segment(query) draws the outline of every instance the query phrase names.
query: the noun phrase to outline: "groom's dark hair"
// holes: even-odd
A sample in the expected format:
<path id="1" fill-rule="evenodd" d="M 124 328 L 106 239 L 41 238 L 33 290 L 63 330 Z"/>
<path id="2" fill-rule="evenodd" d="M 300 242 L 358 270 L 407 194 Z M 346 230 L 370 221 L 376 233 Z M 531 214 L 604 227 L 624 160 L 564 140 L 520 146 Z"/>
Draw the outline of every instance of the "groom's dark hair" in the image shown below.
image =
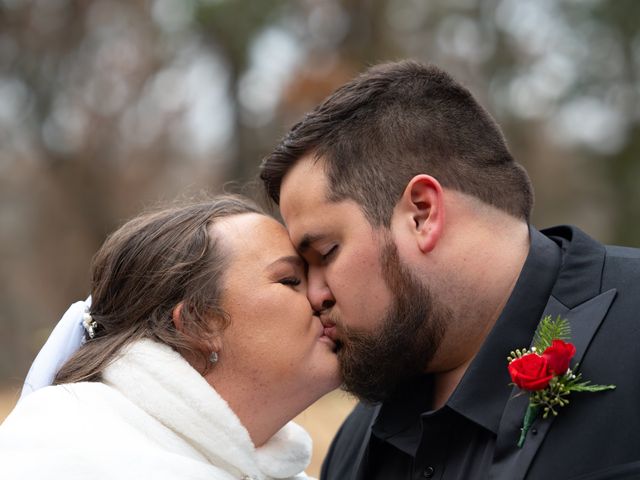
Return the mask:
<path id="1" fill-rule="evenodd" d="M 373 67 L 340 88 L 293 126 L 273 152 L 263 160 L 260 176 L 270 198 L 279 204 L 281 183 L 286 174 L 301 157 L 311 154 L 323 163 L 329 184 L 328 199 L 332 201 L 351 199 L 358 203 L 372 225 L 389 227 L 394 208 L 410 179 L 417 174 L 424 173 L 434 176 L 443 186 L 471 195 L 514 216 L 528 221 L 533 203 L 532 187 L 526 172 L 511 156 L 500 129 L 490 116 L 476 101 L 468 90 L 439 68 L 413 61 L 402 61 Z"/>

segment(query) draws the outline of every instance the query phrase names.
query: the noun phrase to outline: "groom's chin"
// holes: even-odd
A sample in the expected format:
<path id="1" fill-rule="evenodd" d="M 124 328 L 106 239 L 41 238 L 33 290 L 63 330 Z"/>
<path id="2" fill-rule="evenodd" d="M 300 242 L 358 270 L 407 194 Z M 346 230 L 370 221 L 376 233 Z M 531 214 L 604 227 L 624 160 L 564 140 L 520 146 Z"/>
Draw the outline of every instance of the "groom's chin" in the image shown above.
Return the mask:
<path id="1" fill-rule="evenodd" d="M 347 383 L 344 379 L 341 389 L 348 394 L 354 397 L 361 402 L 366 404 L 373 405 L 381 403 L 386 401 L 393 397 L 393 394 L 396 390 L 396 386 L 388 390 L 377 386 L 373 388 L 369 385 L 365 386 L 358 384 Z"/>
<path id="2" fill-rule="evenodd" d="M 373 404 L 382 402 L 392 397 L 398 386 L 399 380 L 396 369 L 388 366 L 377 365 L 373 367 L 365 363 L 354 362 L 352 358 L 345 357 L 344 350 L 338 352 L 338 354 L 343 382 L 341 388 L 346 392 L 354 396 L 359 400 L 365 403 Z"/>

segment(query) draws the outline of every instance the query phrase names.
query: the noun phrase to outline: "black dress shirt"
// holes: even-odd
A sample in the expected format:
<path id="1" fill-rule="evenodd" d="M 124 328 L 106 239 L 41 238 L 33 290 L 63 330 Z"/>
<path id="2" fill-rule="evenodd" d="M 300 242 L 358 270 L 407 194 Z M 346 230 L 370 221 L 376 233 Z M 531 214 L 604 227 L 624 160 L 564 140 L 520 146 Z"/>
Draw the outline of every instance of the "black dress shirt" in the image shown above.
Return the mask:
<path id="1" fill-rule="evenodd" d="M 512 391 L 507 366 L 507 356 L 512 349 L 529 346 L 552 289 L 561 264 L 561 248 L 532 227 L 530 231 L 531 247 L 522 271 L 506 306 L 486 340 L 456 389 L 443 407 L 436 410 L 431 410 L 432 378 L 429 374 L 401 387 L 393 399 L 383 404 L 371 428 L 372 433 L 362 466 L 365 480 L 413 479 L 469 480 L 486 478 L 492 461 L 501 416 Z"/>

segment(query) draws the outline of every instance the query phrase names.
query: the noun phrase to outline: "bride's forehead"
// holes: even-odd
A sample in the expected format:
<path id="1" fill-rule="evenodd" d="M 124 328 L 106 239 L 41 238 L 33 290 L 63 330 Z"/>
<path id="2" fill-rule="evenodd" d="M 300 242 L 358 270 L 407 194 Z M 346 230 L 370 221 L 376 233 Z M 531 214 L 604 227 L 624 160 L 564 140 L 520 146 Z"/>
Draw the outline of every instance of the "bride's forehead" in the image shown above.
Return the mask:
<path id="1" fill-rule="evenodd" d="M 233 216 L 226 218 L 214 225 L 213 232 L 219 242 L 237 259 L 241 258 L 268 261 L 271 256 L 295 253 L 287 231 L 279 222 L 269 216 L 251 213 Z"/>
<path id="2" fill-rule="evenodd" d="M 230 240 L 242 240 L 248 237 L 255 240 L 258 236 L 263 234 L 278 235 L 282 233 L 286 234 L 284 227 L 271 217 L 262 214 L 254 213 L 242 213 L 244 214 L 233 215 L 217 220 L 212 227 L 213 233 L 220 237 Z"/>

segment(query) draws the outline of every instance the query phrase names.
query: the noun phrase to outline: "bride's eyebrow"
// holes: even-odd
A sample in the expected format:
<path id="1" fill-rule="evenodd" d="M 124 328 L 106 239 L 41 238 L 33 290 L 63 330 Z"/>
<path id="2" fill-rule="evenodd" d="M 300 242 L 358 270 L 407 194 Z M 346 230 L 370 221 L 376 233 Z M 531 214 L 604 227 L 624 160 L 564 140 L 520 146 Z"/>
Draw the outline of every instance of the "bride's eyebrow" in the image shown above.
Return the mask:
<path id="1" fill-rule="evenodd" d="M 267 266 L 267 270 L 273 270 L 277 269 L 279 265 L 284 264 L 290 264 L 295 268 L 299 268 L 304 269 L 304 262 L 299 256 L 295 255 L 288 256 L 284 256 L 279 258 Z"/>

